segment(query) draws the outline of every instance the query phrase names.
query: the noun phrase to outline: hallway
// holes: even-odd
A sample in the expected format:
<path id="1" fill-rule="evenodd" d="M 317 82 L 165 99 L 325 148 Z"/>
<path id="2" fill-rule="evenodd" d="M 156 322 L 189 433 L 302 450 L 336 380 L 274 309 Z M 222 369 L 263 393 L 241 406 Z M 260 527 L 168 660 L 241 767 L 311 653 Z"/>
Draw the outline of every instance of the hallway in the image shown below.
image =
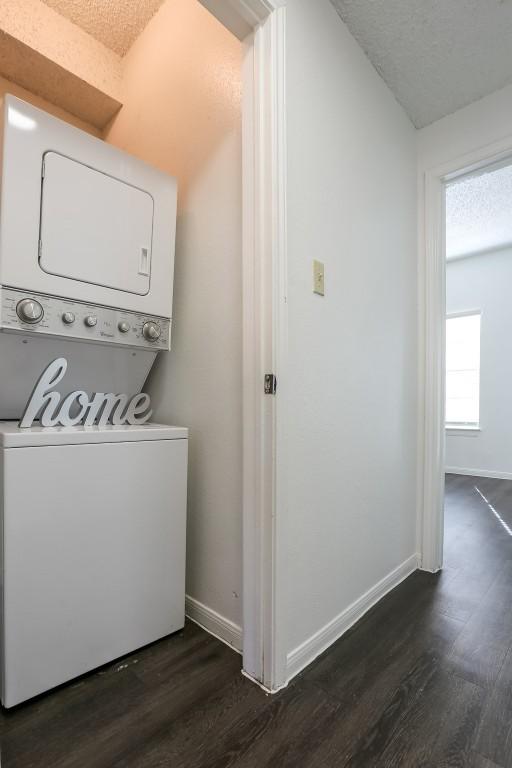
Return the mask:
<path id="1" fill-rule="evenodd" d="M 512 481 L 448 476 L 446 491 L 446 566 L 441 576 L 415 572 L 284 691 L 271 698 L 240 675 L 240 657 L 191 623 L 180 633 L 33 702 L 1 715 L 2 768 L 263 768 L 342 768 L 424 768 L 467 766 L 474 768 L 510 768 L 512 764 L 512 535 Z"/>

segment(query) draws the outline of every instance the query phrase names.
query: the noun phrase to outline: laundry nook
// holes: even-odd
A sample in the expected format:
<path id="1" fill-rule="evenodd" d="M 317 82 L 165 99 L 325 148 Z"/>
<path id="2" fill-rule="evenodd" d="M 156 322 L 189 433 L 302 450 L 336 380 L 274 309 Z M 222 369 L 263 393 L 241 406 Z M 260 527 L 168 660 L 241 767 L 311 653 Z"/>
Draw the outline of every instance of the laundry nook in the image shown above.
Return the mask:
<path id="1" fill-rule="evenodd" d="M 51 0 L 5 0 L 0 11 L 0 764 L 40 761 L 41 768 L 58 767 L 59 759 L 40 750 L 28 757 L 29 739 L 10 752 L 7 733 L 19 712 L 34 712 L 74 690 L 95 690 L 117 669 L 122 687 L 154 657 L 164 664 L 200 633 L 222 647 L 240 671 L 242 642 L 242 357 L 241 42 L 196 0 L 143 0 L 134 4 Z M 177 681 L 171 668 L 160 679 L 170 694 Z M 115 712 L 123 698 L 113 686 L 110 712 Z M 96 757 L 81 755 L 78 763 L 93 766 Z M 201 656 L 192 655 L 194 669 L 201 670 Z"/>
<path id="2" fill-rule="evenodd" d="M 118 669 L 120 687 L 143 673 L 145 660 L 157 657 L 164 664 L 200 633 L 219 643 L 240 671 L 242 643 L 242 465 L 241 42 L 196 0 L 143 0 L 134 4 L 49 0 L 5 0 L 0 11 L 0 764 L 41 760 L 42 768 L 59 765 L 54 753 L 28 757 L 29 741 L 9 752 L 7 712 L 35 712 L 75 690 L 95 690 Z M 161 677 L 170 694 L 177 678 L 171 669 Z M 110 711 L 115 712 L 123 697 L 114 684 Z M 193 668 L 201 670 L 201 655 L 191 654 Z M 79 763 L 92 766 L 95 758 L 80 756 Z"/>

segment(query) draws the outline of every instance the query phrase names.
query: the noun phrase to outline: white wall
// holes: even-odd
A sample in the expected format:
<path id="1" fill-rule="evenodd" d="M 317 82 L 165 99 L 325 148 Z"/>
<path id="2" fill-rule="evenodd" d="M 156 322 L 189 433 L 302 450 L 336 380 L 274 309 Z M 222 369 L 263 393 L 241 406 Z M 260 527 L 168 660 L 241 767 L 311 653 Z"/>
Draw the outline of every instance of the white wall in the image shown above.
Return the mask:
<path id="1" fill-rule="evenodd" d="M 510 344 L 512 337 L 512 304 L 510 300 L 510 287 L 512 283 L 512 248 L 447 262 L 446 297 L 447 314 L 477 309 L 481 311 L 481 349 L 480 432 L 460 436 L 448 433 L 446 437 L 446 471 L 467 471 L 477 475 L 482 472 L 512 477 L 512 356 Z"/>
<path id="2" fill-rule="evenodd" d="M 420 171 L 436 167 L 510 136 L 512 132 L 512 84 L 455 112 L 418 131 L 418 154 Z"/>
<path id="3" fill-rule="evenodd" d="M 150 376 L 148 390 L 153 398 L 154 420 L 164 423 L 185 424 L 190 428 L 187 539 L 187 595 L 234 624 L 237 648 L 241 648 L 242 534 L 242 429 L 241 262 L 241 138 L 236 126 L 205 165 L 189 190 L 186 208 L 181 210 L 177 221 L 173 347 L 170 355 L 160 357 Z M 207 626 L 228 640 L 234 640 L 221 626 Z M 192 613 L 195 618 L 203 621 L 205 617 Z"/>
<path id="4" fill-rule="evenodd" d="M 286 526 L 288 588 L 286 629 L 289 665 L 304 642 L 303 663 L 321 649 L 317 633 L 338 617 L 333 633 L 344 630 L 343 611 L 405 562 L 398 579 L 415 566 L 416 391 L 416 136 L 407 117 L 327 0 L 292 0 L 287 7 L 287 52 L 289 340 L 287 466 L 289 499 Z M 312 258 L 325 261 L 325 298 L 312 293 Z"/>
<path id="5" fill-rule="evenodd" d="M 188 602 L 188 611 L 226 639 L 240 645 L 242 565 L 242 424 L 241 139 L 241 44 L 195 0 L 167 0 L 134 44 L 123 61 L 123 108 L 110 127 L 105 139 L 178 177 L 179 192 L 171 353 L 160 355 L 147 386 L 153 400 L 154 420 L 190 427 L 187 540 L 187 595 L 202 605 Z"/>

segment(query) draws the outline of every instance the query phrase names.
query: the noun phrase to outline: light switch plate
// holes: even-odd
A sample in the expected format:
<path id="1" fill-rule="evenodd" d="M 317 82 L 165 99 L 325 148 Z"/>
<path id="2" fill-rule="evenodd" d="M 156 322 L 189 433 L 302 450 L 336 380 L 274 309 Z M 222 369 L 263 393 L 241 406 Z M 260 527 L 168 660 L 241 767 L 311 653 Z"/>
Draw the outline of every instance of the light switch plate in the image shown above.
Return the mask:
<path id="1" fill-rule="evenodd" d="M 313 292 L 319 295 L 324 296 L 324 264 L 317 260 L 313 260 Z"/>

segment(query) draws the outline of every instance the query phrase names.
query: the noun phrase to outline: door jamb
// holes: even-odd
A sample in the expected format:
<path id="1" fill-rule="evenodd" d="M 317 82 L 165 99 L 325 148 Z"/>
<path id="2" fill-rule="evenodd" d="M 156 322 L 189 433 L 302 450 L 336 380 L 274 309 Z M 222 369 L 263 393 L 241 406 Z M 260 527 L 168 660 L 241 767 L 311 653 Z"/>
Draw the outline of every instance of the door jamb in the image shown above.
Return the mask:
<path id="1" fill-rule="evenodd" d="M 432 169 L 424 170 L 420 179 L 423 189 L 423 205 L 421 211 L 424 230 L 423 243 L 420 237 L 419 272 L 423 277 L 423 296 L 421 296 L 420 325 L 424 329 L 422 351 L 420 362 L 423 391 L 420 395 L 420 462 L 418 504 L 419 550 L 421 554 L 421 569 L 437 573 L 443 566 L 445 431 L 444 423 L 445 397 L 445 319 L 446 313 L 445 290 L 445 230 L 444 187 L 445 183 L 508 158 L 512 159 L 512 137 L 486 146 Z"/>
<path id="2" fill-rule="evenodd" d="M 287 330 L 286 273 L 286 152 L 285 95 L 285 54 L 286 0 L 199 0 L 217 19 L 243 42 L 242 157 L 243 232 L 242 239 L 243 283 L 243 647 L 243 673 L 270 691 L 276 691 L 286 683 L 286 655 L 280 609 L 283 586 L 282 539 L 283 512 L 286 507 L 286 488 L 283 456 L 284 448 Z M 277 378 L 276 395 L 264 394 L 264 375 L 273 372 Z"/>

